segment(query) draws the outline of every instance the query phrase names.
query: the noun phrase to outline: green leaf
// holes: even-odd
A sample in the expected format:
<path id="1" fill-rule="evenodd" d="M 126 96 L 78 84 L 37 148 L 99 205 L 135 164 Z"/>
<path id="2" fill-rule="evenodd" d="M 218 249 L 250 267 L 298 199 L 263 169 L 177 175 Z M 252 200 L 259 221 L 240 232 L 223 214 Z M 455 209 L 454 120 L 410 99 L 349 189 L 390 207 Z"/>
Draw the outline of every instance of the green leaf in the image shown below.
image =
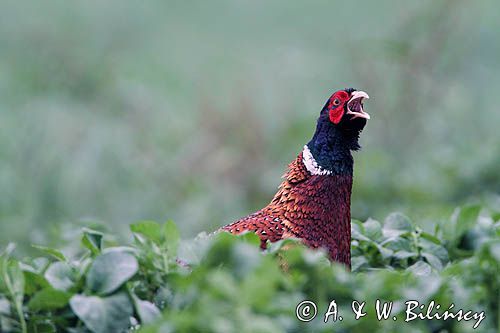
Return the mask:
<path id="1" fill-rule="evenodd" d="M 300 239 L 291 237 L 289 238 L 282 239 L 276 242 L 268 243 L 267 250 L 268 253 L 275 253 L 283 250 L 287 250 L 294 247 L 303 245 L 303 243 L 300 243 Z"/>
<path id="2" fill-rule="evenodd" d="M 422 247 L 422 252 L 430 253 L 431 254 L 436 257 L 443 263 L 448 263 L 449 259 L 448 251 L 442 246 L 426 240 L 421 240 L 420 243 L 421 249 Z"/>
<path id="3" fill-rule="evenodd" d="M 369 238 L 375 241 L 379 241 L 381 239 L 382 235 L 382 231 L 380 222 L 370 218 L 365 222 L 363 224 L 365 232 L 365 235 Z"/>
<path id="4" fill-rule="evenodd" d="M 475 225 L 481 209 L 481 206 L 477 205 L 470 205 L 461 208 L 453 214 L 452 221 L 455 231 L 455 235 L 459 237 L 464 234 L 467 230 L 471 228 Z"/>
<path id="5" fill-rule="evenodd" d="M 36 258 L 31 261 L 31 267 L 33 268 L 35 272 L 40 273 L 44 272 L 50 263 L 50 261 L 45 257 L 39 257 L 37 258 Z"/>
<path id="6" fill-rule="evenodd" d="M 148 239 L 158 244 L 162 243 L 162 226 L 158 223 L 154 221 L 141 221 L 130 225 L 131 231 L 135 233 L 139 234 Z"/>
<path id="7" fill-rule="evenodd" d="M 365 231 L 363 224 L 360 221 L 356 220 L 352 220 L 351 229 L 351 235 L 352 239 L 358 240 L 361 241 L 372 242 L 369 238 L 364 235 Z"/>
<path id="8" fill-rule="evenodd" d="M 441 270 L 442 270 L 443 266 L 441 260 L 436 256 L 431 253 L 425 252 L 424 251 L 421 255 L 423 256 L 430 265 L 436 269 Z"/>
<path id="9" fill-rule="evenodd" d="M 111 252 L 107 252 L 96 257 L 89 270 L 86 282 L 88 288 L 93 291 L 101 295 L 109 294 L 116 290 L 137 273 L 138 269 L 138 262 L 134 255 L 126 252 L 118 251 L 113 251 Z"/>
<path id="10" fill-rule="evenodd" d="M 398 237 L 392 237 L 394 238 L 390 238 L 380 244 L 387 248 L 396 251 L 402 251 L 400 250 L 411 251 L 412 249 L 412 245 L 409 239 L 408 238 Z"/>
<path id="11" fill-rule="evenodd" d="M 28 332 L 45 333 L 57 333 L 57 329 L 52 322 L 46 322 L 34 321 L 30 323 L 30 327 L 28 328 Z"/>
<path id="12" fill-rule="evenodd" d="M 259 250 L 260 238 L 254 233 L 249 232 L 241 235 L 233 235 L 227 232 L 222 232 L 215 235 L 213 244 L 203 260 L 203 264 L 209 267 L 217 267 L 222 264 L 231 269 L 237 275 L 243 277 L 245 274 L 254 269 L 261 259 L 263 253 Z"/>
<path id="13" fill-rule="evenodd" d="M 86 228 L 83 228 L 82 244 L 88 249 L 92 252 L 93 255 L 97 255 L 101 253 L 102 247 L 102 245 L 103 233 L 98 231 Z"/>
<path id="14" fill-rule="evenodd" d="M 95 333 L 117 333 L 126 331 L 130 325 L 130 318 L 133 314 L 133 308 L 129 297 L 124 291 L 111 296 L 106 297 L 75 295 L 70 299 L 70 305 L 73 311 L 89 330 Z"/>
<path id="15" fill-rule="evenodd" d="M 18 261 L 11 258 L 7 258 L 2 256 L 0 259 L 0 289 L 10 295 L 14 302 L 20 304 L 24 297 L 24 290 L 25 282 L 24 275 L 21 269 L 20 269 Z"/>
<path id="16" fill-rule="evenodd" d="M 23 272 L 25 280 L 25 294 L 27 295 L 31 295 L 35 292 L 46 287 L 49 287 L 50 285 L 42 273 L 38 273 L 31 271 L 23 270 Z"/>
<path id="17" fill-rule="evenodd" d="M 24 316 L 23 310 L 24 288 L 25 284 L 24 275 L 17 261 L 9 257 L 15 247 L 9 245 L 0 256 L 0 292 L 2 291 L 7 294 L 13 303 L 13 307 L 15 309 L 20 326 L 22 332 L 27 332 L 26 322 Z M 1 321 L 2 317 L 0 317 L 0 329 L 4 325 Z"/>
<path id="18" fill-rule="evenodd" d="M 159 309 L 152 303 L 148 301 L 141 300 L 134 295 L 133 298 L 135 310 L 137 313 L 142 324 L 147 324 L 152 322 L 159 318 L 161 314 Z"/>
<path id="19" fill-rule="evenodd" d="M 177 228 L 177 227 L 173 221 L 167 221 L 163 226 L 163 233 L 165 237 L 166 248 L 169 255 L 172 256 L 176 256 L 177 254 L 178 247 L 180 238 L 180 234 Z"/>
<path id="20" fill-rule="evenodd" d="M 63 291 L 50 288 L 46 288 L 38 292 L 32 297 L 28 303 L 28 308 L 32 311 L 48 311 L 57 309 L 65 307 L 68 303 L 71 296 L 71 294 Z"/>
<path id="21" fill-rule="evenodd" d="M 497 242 L 492 242 L 489 247 L 490 249 L 491 256 L 496 259 L 499 264 L 500 262 L 500 240 L 495 241 Z"/>
<path id="22" fill-rule="evenodd" d="M 76 277 L 75 271 L 65 262 L 54 262 L 49 266 L 44 275 L 45 279 L 49 282 L 51 286 L 55 289 L 66 291 L 73 287 L 75 283 Z"/>
<path id="23" fill-rule="evenodd" d="M 65 261 L 67 260 L 63 253 L 61 251 L 52 248 L 39 245 L 32 245 L 32 247 L 37 249 L 43 252 L 44 253 L 49 255 L 60 261 Z"/>
<path id="24" fill-rule="evenodd" d="M 402 260 L 410 258 L 415 257 L 419 254 L 415 252 L 412 252 L 404 250 L 402 250 L 395 252 L 393 255 L 394 258 Z"/>
<path id="25" fill-rule="evenodd" d="M 495 211 L 491 213 L 491 217 L 494 222 L 496 222 L 500 221 L 500 211 Z"/>
<path id="26" fill-rule="evenodd" d="M 383 229 L 383 233 L 385 237 L 398 237 L 404 234 L 412 231 L 413 227 L 411 222 L 409 218 L 404 215 L 400 213 L 392 213 L 385 219 Z"/>
<path id="27" fill-rule="evenodd" d="M 378 244 L 375 244 L 375 245 L 382 256 L 383 259 L 387 259 L 391 257 L 393 255 L 394 251 L 390 249 L 384 247 Z"/>
<path id="28" fill-rule="evenodd" d="M 214 237 L 210 237 L 205 233 L 199 233 L 194 239 L 190 240 L 186 240 L 180 243 L 178 251 L 178 258 L 184 262 L 189 265 L 196 265 L 200 263 L 203 258 L 207 255 L 207 252 L 214 240 Z"/>
<path id="29" fill-rule="evenodd" d="M 411 266 L 407 268 L 407 271 L 409 271 L 415 274 L 416 275 L 420 275 L 425 276 L 430 274 L 432 270 L 430 265 L 425 262 L 420 260 Z"/>
<path id="30" fill-rule="evenodd" d="M 362 267 L 368 264 L 368 263 L 367 259 L 363 256 L 356 256 L 351 258 L 351 270 L 354 272 L 358 270 Z"/>
<path id="31" fill-rule="evenodd" d="M 442 243 L 438 238 L 426 232 L 421 232 L 420 235 L 422 238 L 432 242 L 438 245 L 441 245 Z"/>

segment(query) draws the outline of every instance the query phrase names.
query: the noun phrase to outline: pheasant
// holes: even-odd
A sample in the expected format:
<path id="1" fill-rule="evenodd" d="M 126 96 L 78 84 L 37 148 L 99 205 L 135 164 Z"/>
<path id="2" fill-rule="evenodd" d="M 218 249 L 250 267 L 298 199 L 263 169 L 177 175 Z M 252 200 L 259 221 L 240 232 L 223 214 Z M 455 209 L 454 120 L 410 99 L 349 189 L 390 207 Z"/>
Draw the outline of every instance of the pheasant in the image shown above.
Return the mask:
<path id="1" fill-rule="evenodd" d="M 358 138 L 370 116 L 363 109 L 363 100 L 370 98 L 365 92 L 350 88 L 335 92 L 329 99 L 321 111 L 313 137 L 304 147 L 295 160 L 290 163 L 277 192 L 271 202 L 265 208 L 221 228 L 223 231 L 238 234 L 249 231 L 256 233 L 261 240 L 261 249 L 267 249 L 267 243 L 289 238 L 298 238 L 310 248 L 325 248 L 331 260 L 342 263 L 350 267 L 350 243 L 351 239 L 350 218 L 350 206 L 353 171 L 353 158 L 351 152 L 360 149 Z"/>

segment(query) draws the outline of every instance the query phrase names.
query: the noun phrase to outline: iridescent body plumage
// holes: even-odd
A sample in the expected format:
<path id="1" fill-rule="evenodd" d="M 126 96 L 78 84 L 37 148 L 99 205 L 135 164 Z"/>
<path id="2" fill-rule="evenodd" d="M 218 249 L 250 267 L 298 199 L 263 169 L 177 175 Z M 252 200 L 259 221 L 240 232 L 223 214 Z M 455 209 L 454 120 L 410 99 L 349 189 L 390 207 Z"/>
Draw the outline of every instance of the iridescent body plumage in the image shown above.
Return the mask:
<path id="1" fill-rule="evenodd" d="M 314 248 L 322 247 L 326 249 L 331 259 L 350 266 L 350 205 L 352 184 L 353 162 L 351 151 L 359 149 L 358 141 L 359 135 L 369 117 L 362 109 L 362 100 L 369 97 L 365 93 L 347 88 L 332 95 L 321 112 L 314 136 L 295 160 L 291 162 L 277 193 L 269 204 L 261 210 L 223 227 L 222 229 L 231 233 L 237 234 L 247 231 L 255 232 L 261 238 L 261 248 L 266 249 L 268 241 L 273 242 L 290 237 L 299 238 L 308 246 Z"/>

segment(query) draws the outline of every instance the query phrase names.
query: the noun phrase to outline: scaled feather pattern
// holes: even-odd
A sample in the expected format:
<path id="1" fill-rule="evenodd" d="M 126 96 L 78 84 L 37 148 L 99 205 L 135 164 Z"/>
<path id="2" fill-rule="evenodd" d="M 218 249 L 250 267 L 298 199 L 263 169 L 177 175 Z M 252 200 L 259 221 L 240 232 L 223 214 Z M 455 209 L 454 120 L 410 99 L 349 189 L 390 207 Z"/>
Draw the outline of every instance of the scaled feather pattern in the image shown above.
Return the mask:
<path id="1" fill-rule="evenodd" d="M 223 227 L 222 230 L 235 234 L 251 231 L 257 234 L 261 240 L 261 248 L 266 250 L 268 242 L 274 242 L 288 238 L 297 238 L 311 248 L 325 248 L 331 260 L 343 263 L 350 268 L 350 243 L 351 239 L 350 220 L 351 216 L 350 207 L 352 185 L 353 161 L 351 151 L 359 149 L 358 138 L 369 117 L 364 111 L 362 102 L 368 95 L 350 88 L 334 93 L 328 100 L 320 115 L 315 133 L 312 139 L 289 165 L 277 192 L 270 203 L 260 210 L 243 218 Z"/>

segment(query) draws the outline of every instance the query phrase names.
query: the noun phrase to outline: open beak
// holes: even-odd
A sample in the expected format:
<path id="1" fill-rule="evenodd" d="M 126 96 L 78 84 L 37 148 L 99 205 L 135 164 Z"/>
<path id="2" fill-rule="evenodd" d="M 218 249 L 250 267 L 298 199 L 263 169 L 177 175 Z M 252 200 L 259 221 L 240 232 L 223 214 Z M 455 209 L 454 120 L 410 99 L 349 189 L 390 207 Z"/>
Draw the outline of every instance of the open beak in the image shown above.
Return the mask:
<path id="1" fill-rule="evenodd" d="M 368 94 L 362 91 L 354 91 L 350 99 L 347 104 L 347 114 L 349 114 L 353 115 L 351 119 L 351 120 L 359 117 L 360 118 L 370 119 L 370 115 L 363 110 L 363 100 L 365 99 L 369 99 L 369 98 Z"/>

